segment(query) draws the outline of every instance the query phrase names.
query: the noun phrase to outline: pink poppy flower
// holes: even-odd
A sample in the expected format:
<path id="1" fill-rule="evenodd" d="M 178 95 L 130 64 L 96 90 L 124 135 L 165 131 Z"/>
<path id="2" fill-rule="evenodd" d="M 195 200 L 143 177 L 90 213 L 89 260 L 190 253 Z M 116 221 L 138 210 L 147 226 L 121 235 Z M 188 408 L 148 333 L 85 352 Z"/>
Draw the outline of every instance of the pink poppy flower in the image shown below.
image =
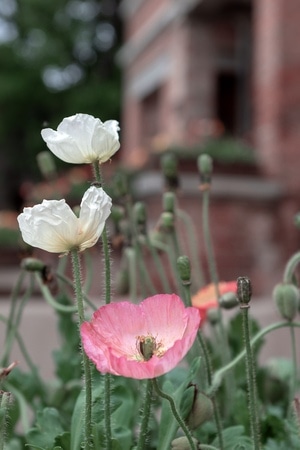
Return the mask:
<path id="1" fill-rule="evenodd" d="M 87 355 L 94 363 L 101 373 L 106 373 L 139 379 L 149 379 L 160 376 L 174 368 L 182 359 L 191 347 L 195 339 L 200 323 L 200 314 L 197 308 L 190 307 L 186 308 L 180 298 L 174 294 L 161 294 L 147 298 L 138 305 L 127 302 L 112 303 L 101 307 L 95 312 L 90 322 L 84 322 L 81 327 L 81 334 L 83 347 Z"/>
<path id="2" fill-rule="evenodd" d="M 210 309 L 219 307 L 218 301 L 217 299 L 215 285 L 212 283 L 206 286 L 198 291 L 192 298 L 192 305 L 199 309 L 202 321 L 202 323 L 206 319 L 207 311 Z M 229 292 L 237 293 L 237 286 L 236 281 L 232 281 L 228 282 L 221 282 L 217 285 L 221 296 Z"/>

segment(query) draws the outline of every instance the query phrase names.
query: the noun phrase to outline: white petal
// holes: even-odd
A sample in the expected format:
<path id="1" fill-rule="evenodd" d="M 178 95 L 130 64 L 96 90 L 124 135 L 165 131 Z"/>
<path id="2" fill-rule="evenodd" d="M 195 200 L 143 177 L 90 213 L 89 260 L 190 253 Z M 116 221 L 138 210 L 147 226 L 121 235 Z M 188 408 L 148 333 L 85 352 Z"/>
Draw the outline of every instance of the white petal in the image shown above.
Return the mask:
<path id="1" fill-rule="evenodd" d="M 97 188 L 92 185 L 85 193 L 82 200 L 79 219 L 82 236 L 80 240 L 80 250 L 93 246 L 98 240 L 104 228 L 106 220 L 109 216 L 112 202 L 111 199 L 102 188 Z"/>
<path id="2" fill-rule="evenodd" d="M 118 133 L 119 127 L 118 122 L 114 120 L 110 120 L 105 122 L 104 124 L 98 124 L 95 130 L 94 135 L 92 139 L 92 146 L 96 154 L 97 152 L 99 162 L 103 163 L 110 159 L 119 149 L 120 145 Z"/>
<path id="3" fill-rule="evenodd" d="M 18 216 L 18 220 L 23 240 L 30 245 L 50 252 L 61 253 L 69 251 L 73 247 L 75 238 L 77 234 L 78 224 L 78 219 L 64 200 L 53 200 L 49 201 L 45 200 L 41 203 L 31 208 L 24 208 L 24 211 Z"/>
<path id="4" fill-rule="evenodd" d="M 119 126 L 117 121 L 113 120 L 109 120 L 104 123 L 99 119 L 87 114 L 77 114 L 63 119 L 56 131 L 49 128 L 42 130 L 41 134 L 49 149 L 59 158 L 66 162 L 75 164 L 90 163 L 97 161 L 101 163 L 107 161 L 118 150 L 120 146 L 118 134 Z"/>

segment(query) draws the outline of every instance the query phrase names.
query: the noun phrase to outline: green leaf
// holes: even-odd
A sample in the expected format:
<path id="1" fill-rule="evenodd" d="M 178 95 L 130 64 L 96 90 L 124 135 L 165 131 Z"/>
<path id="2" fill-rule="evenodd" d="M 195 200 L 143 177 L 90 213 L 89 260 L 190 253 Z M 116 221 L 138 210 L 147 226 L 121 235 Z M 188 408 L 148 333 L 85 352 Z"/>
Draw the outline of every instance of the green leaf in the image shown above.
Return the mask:
<path id="1" fill-rule="evenodd" d="M 29 445 L 33 448 L 41 448 L 45 450 L 52 450 L 54 446 L 56 437 L 63 433 L 63 429 L 61 425 L 61 419 L 59 414 L 57 410 L 53 408 L 46 408 L 37 414 L 37 421 L 36 426 L 31 429 L 27 434 L 27 441 Z"/>
<path id="2" fill-rule="evenodd" d="M 249 437 L 244 435 L 244 427 L 239 425 L 237 426 L 233 426 L 223 430 L 222 434 L 223 438 L 224 446 L 224 450 L 253 450 L 253 442 Z M 218 447 L 219 441 L 217 437 L 216 437 L 211 445 Z"/>

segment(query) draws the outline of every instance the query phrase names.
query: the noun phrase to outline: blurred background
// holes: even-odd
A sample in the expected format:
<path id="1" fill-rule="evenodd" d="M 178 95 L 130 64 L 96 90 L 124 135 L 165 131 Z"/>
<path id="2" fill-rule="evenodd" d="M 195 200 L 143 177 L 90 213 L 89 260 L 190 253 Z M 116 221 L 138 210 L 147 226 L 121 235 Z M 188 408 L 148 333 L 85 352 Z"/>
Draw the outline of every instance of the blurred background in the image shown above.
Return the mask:
<path id="1" fill-rule="evenodd" d="M 204 259 L 201 238 L 201 205 L 196 157 L 205 150 L 214 157 L 214 175 L 212 187 L 211 222 L 220 277 L 228 280 L 244 274 L 252 278 L 255 295 L 269 294 L 275 283 L 281 279 L 285 261 L 299 246 L 299 232 L 294 222 L 300 203 L 299 181 L 300 115 L 300 53 L 297 47 L 300 19 L 300 0 L 96 0 L 1 0 L 0 9 L 0 272 L 19 265 L 20 251 L 17 235 L 16 216 L 23 206 L 54 197 L 53 186 L 41 173 L 37 155 L 47 149 L 39 133 L 44 126 L 56 127 L 64 117 L 80 112 L 89 113 L 104 120 L 118 119 L 121 127 L 121 149 L 106 168 L 108 181 L 118 169 L 125 170 L 130 179 L 134 199 L 145 201 L 149 209 L 149 227 L 154 224 L 161 211 L 161 199 L 165 184 L 160 169 L 162 155 L 174 154 L 178 162 L 179 176 L 178 200 L 181 207 L 191 214 L 199 231 L 199 259 Z M 59 192 L 76 202 L 91 176 L 85 168 L 68 166 L 55 159 Z"/>

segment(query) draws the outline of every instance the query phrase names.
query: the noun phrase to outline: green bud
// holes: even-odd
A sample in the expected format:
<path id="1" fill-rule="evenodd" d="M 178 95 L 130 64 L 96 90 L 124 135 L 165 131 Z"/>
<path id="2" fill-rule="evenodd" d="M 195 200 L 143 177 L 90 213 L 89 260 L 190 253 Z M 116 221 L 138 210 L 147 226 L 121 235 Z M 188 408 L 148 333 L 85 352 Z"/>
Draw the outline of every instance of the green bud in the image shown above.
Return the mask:
<path id="1" fill-rule="evenodd" d="M 175 206 L 176 198 L 174 193 L 169 191 L 163 194 L 163 208 L 164 212 L 168 212 L 173 213 L 175 212 Z"/>
<path id="2" fill-rule="evenodd" d="M 169 230 L 174 228 L 174 214 L 167 212 L 163 212 L 161 215 L 161 219 L 160 217 L 161 223 L 162 225 L 165 230 Z"/>
<path id="3" fill-rule="evenodd" d="M 252 293 L 252 288 L 250 279 L 247 277 L 238 277 L 237 282 L 237 297 L 240 304 L 244 305 L 249 303 L 251 299 Z"/>
<path id="4" fill-rule="evenodd" d="M 134 219 L 137 226 L 137 232 L 143 235 L 146 235 L 146 208 L 144 203 L 142 202 L 136 202 L 134 206 L 133 211 Z"/>
<path id="5" fill-rule="evenodd" d="M 38 154 L 37 155 L 37 163 L 40 170 L 45 179 L 51 179 L 55 178 L 56 174 L 56 168 L 54 160 L 52 153 L 46 150 L 47 151 L 43 151 Z"/>
<path id="6" fill-rule="evenodd" d="M 177 159 L 175 155 L 171 153 L 167 153 L 161 157 L 161 168 L 163 172 L 163 174 L 167 177 L 175 177 L 177 176 L 178 168 L 178 163 Z"/>
<path id="7" fill-rule="evenodd" d="M 210 308 L 207 312 L 207 320 L 209 321 L 211 325 L 215 325 L 219 323 L 220 319 L 220 313 L 218 308 Z"/>
<path id="8" fill-rule="evenodd" d="M 123 206 L 113 205 L 111 209 L 111 213 L 110 217 L 113 221 L 113 222 L 117 223 L 121 221 L 125 216 L 125 212 Z"/>
<path id="9" fill-rule="evenodd" d="M 299 305 L 299 290 L 294 284 L 290 283 L 281 283 L 276 285 L 273 291 L 273 297 L 276 303 L 278 309 L 283 318 L 291 322 L 295 317 L 298 311 Z"/>
<path id="10" fill-rule="evenodd" d="M 198 168 L 201 178 L 201 182 L 204 183 L 210 183 L 213 169 L 213 161 L 211 157 L 207 154 L 202 154 L 198 157 L 197 164 L 198 164 Z"/>
<path id="11" fill-rule="evenodd" d="M 163 155 L 161 159 L 161 167 L 165 180 L 166 187 L 170 189 L 175 189 L 177 188 L 179 184 L 178 175 L 178 166 L 177 159 L 175 155 L 170 153 L 166 153 L 168 154 Z"/>
<path id="12" fill-rule="evenodd" d="M 21 268 L 25 270 L 33 272 L 38 271 L 36 272 L 41 272 L 45 270 L 46 264 L 42 261 L 38 259 L 29 257 L 28 258 L 24 258 L 21 263 Z"/>
<path id="13" fill-rule="evenodd" d="M 227 309 L 231 309 L 237 306 L 239 302 L 238 301 L 236 294 L 233 292 L 227 292 L 220 297 L 219 303 L 222 308 Z"/>
<path id="14" fill-rule="evenodd" d="M 190 444 L 187 438 L 188 437 L 183 436 L 175 439 L 171 442 L 171 450 L 190 450 Z M 199 443 L 197 439 L 193 438 L 192 439 L 192 440 L 198 450 L 199 447 Z"/>
<path id="15" fill-rule="evenodd" d="M 198 391 L 197 386 L 193 385 L 194 391 L 194 399 L 192 407 L 188 416 L 186 420 L 188 427 L 192 430 L 196 429 L 205 422 L 211 419 L 213 415 L 213 405 L 211 400 L 208 396 L 203 393 Z"/>
<path id="16" fill-rule="evenodd" d="M 297 228 L 300 229 L 300 213 L 297 213 L 294 217 L 294 223 Z"/>
<path id="17" fill-rule="evenodd" d="M 128 177 L 126 173 L 120 171 L 116 173 L 114 178 L 113 181 L 113 188 L 117 197 L 122 197 L 126 196 L 129 192 Z"/>
<path id="18" fill-rule="evenodd" d="M 182 281 L 183 282 L 190 282 L 191 274 L 191 270 L 190 261 L 188 257 L 188 256 L 183 255 L 177 258 L 177 266 L 179 273 L 180 278 Z"/>
<path id="19" fill-rule="evenodd" d="M 12 397 L 10 392 L 0 391 L 0 432 L 1 442 L 3 442 L 3 436 L 5 436 L 6 432 L 6 425 L 8 424 L 9 418 L 9 412 L 12 401 Z"/>

